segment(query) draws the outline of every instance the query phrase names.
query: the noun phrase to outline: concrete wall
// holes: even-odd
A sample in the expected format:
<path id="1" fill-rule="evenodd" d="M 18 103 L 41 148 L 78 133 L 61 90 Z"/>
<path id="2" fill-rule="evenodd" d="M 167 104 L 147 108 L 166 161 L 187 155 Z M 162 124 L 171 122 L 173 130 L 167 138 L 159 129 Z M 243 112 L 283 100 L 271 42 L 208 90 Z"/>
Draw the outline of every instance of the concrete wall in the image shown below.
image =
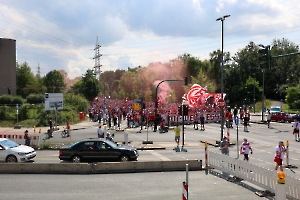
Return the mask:
<path id="1" fill-rule="evenodd" d="M 16 95 L 16 40 L 3 38 L 0 38 L 0 95 L 7 94 L 8 94 L 8 92 L 7 87 L 10 86 L 11 90 L 11 95 Z"/>
<path id="2" fill-rule="evenodd" d="M 91 164 L 85 163 L 78 164 L 74 163 L 0 163 L 0 174 L 21 174 L 25 173 L 38 174 L 82 174 L 105 173 L 109 173 L 132 172 L 144 172 L 167 171 L 182 171 L 186 170 L 186 164 L 190 165 L 189 166 L 189 170 L 202 170 L 202 161 L 194 160 L 185 160 L 181 161 L 162 161 L 140 162 L 139 161 L 133 162 L 111 162 L 95 163 Z"/>

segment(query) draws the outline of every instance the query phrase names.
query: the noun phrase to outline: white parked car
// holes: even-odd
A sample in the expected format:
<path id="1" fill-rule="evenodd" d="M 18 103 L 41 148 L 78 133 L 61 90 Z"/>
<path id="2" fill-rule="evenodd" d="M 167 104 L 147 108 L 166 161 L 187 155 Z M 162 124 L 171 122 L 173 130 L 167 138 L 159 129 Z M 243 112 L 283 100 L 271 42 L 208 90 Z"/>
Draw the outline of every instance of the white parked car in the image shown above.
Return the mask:
<path id="1" fill-rule="evenodd" d="M 35 156 L 36 158 L 36 151 L 31 147 L 23 145 L 21 145 L 11 140 L 4 138 L 0 138 L 0 161 L 3 162 L 26 162 L 32 160 Z"/>

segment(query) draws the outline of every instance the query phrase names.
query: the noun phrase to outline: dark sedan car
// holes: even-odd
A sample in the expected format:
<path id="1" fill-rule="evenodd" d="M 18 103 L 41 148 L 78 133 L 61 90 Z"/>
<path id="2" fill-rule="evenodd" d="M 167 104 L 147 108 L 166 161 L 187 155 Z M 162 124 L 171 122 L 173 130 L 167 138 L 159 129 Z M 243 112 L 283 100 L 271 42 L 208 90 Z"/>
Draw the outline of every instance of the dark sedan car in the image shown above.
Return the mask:
<path id="1" fill-rule="evenodd" d="M 136 161 L 139 155 L 137 150 L 135 147 L 122 145 L 118 145 L 108 140 L 101 138 L 93 138 L 91 139 L 85 139 L 75 143 L 69 146 L 62 147 L 59 152 L 59 159 L 62 160 L 71 161 L 75 163 L 79 163 L 83 161 L 92 162 L 97 162 L 122 161 L 120 162 L 129 161 Z"/>

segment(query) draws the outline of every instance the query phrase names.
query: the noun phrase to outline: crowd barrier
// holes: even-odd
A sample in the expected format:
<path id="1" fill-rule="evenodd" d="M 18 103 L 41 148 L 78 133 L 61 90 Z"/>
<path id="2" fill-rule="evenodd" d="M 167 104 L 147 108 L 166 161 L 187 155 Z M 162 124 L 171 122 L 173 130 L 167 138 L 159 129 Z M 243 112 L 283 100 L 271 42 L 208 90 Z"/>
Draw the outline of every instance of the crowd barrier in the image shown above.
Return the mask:
<path id="1" fill-rule="evenodd" d="M 25 144 L 25 141 L 24 134 L 8 134 L 0 133 L 0 138 L 6 138 L 11 140 L 19 144 Z M 30 142 L 30 146 L 38 148 L 39 146 L 40 148 L 41 138 L 41 134 L 29 134 L 30 138 L 31 138 Z"/>
<path id="2" fill-rule="evenodd" d="M 271 192 L 275 192 L 276 188 L 277 180 L 277 175 L 276 171 L 264 168 L 255 164 L 241 160 L 219 153 L 209 151 L 208 153 L 209 167 L 214 168 L 221 171 L 242 179 L 246 181 L 250 182 L 267 190 Z M 286 192 L 286 196 L 290 198 L 296 199 L 300 199 L 300 179 L 295 178 L 288 175 L 286 175 L 285 180 Z"/>

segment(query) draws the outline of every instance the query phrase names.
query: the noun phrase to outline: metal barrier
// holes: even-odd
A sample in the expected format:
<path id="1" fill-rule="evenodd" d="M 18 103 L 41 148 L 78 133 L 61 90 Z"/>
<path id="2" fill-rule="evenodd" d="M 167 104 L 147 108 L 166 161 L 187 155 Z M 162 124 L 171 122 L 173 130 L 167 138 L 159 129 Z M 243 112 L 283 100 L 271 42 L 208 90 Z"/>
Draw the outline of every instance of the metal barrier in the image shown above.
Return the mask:
<path id="1" fill-rule="evenodd" d="M 277 181 L 277 174 L 275 171 L 261 167 L 261 166 L 241 160 L 225 155 L 210 151 L 208 153 L 209 166 L 216 169 L 234 176 L 245 180 L 272 192 L 275 192 Z M 290 198 L 300 199 L 300 179 L 295 178 L 288 175 L 287 174 L 285 178 L 286 192 L 286 196 Z"/>

